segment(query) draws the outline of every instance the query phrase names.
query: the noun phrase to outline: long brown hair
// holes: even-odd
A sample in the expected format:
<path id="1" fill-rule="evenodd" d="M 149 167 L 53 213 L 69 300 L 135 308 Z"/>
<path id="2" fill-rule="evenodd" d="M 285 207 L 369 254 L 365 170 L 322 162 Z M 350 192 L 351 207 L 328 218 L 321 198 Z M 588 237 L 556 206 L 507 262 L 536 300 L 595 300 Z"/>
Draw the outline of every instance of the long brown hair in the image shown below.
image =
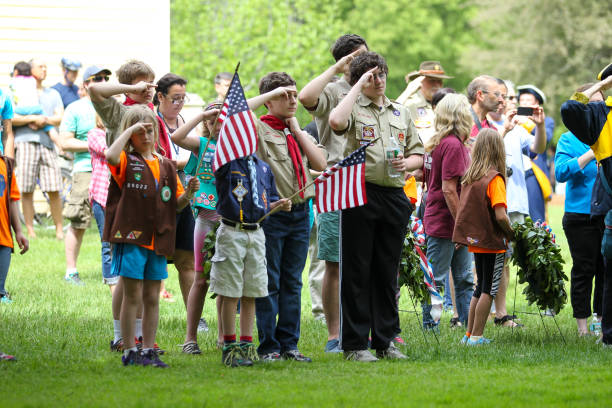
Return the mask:
<path id="1" fill-rule="evenodd" d="M 479 180 L 487 174 L 490 169 L 494 169 L 501 173 L 505 180 L 506 177 L 506 156 L 504 143 L 502 137 L 496 130 L 489 128 L 483 128 L 476 137 L 476 141 L 471 152 L 471 164 L 462 179 L 462 184 L 471 184 Z"/>

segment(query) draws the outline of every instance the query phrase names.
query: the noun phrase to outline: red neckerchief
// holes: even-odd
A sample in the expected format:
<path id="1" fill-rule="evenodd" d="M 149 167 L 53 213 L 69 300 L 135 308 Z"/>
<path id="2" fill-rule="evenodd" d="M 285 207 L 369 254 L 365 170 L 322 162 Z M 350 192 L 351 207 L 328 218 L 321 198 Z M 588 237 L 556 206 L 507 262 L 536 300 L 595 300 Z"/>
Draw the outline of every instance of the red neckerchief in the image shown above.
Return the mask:
<path id="1" fill-rule="evenodd" d="M 159 133 L 159 137 L 158 142 L 155 147 L 158 152 L 165 157 L 172 160 L 170 149 L 169 139 L 163 120 L 159 116 L 155 114 L 158 124 Z M 129 106 L 141 104 L 126 96 L 124 103 L 125 106 Z M 154 112 L 154 104 L 150 103 L 146 105 Z"/>
<path id="2" fill-rule="evenodd" d="M 288 150 L 298 182 L 298 189 L 301 190 L 306 184 L 306 180 L 305 171 L 303 165 L 301 153 L 298 144 L 284 122 L 278 118 L 272 115 L 263 115 L 259 119 L 271 127 L 275 130 L 283 131 L 286 136 Z M 304 199 L 304 191 L 301 191 L 299 195 Z"/>

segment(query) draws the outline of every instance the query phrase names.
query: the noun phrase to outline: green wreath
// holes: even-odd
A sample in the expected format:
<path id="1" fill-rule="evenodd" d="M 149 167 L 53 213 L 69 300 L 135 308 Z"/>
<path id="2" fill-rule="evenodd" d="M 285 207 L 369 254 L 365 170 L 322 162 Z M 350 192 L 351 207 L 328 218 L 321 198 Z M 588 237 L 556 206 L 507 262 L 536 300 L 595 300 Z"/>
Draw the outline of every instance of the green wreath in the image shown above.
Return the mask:
<path id="1" fill-rule="evenodd" d="M 202 272 L 208 283 L 210 277 L 210 273 L 212 265 L 211 260 L 215 253 L 216 233 L 220 224 L 221 223 L 217 222 L 210 231 L 206 234 L 203 246 L 201 251 L 203 255 L 202 262 Z"/>
<path id="2" fill-rule="evenodd" d="M 416 243 L 412 232 L 409 230 L 404 240 L 400 261 L 400 269 L 398 282 L 400 287 L 405 286 L 413 295 L 416 302 L 427 304 L 431 303 L 430 293 L 424 281 L 423 272 L 420 265 L 420 259 L 415 250 Z M 424 247 L 420 247 L 422 248 L 424 252 Z"/>
<path id="3" fill-rule="evenodd" d="M 556 315 L 561 310 L 567 301 L 567 295 L 564 282 L 569 280 L 563 270 L 564 261 L 562 257 L 560 248 L 554 241 L 554 236 L 546 225 L 535 224 L 528 216 L 523 224 L 514 223 L 515 241 L 514 251 L 512 259 L 513 263 L 518 266 L 518 277 L 520 283 L 528 283 L 523 290 L 529 305 L 536 304 L 540 310 L 552 310 Z"/>

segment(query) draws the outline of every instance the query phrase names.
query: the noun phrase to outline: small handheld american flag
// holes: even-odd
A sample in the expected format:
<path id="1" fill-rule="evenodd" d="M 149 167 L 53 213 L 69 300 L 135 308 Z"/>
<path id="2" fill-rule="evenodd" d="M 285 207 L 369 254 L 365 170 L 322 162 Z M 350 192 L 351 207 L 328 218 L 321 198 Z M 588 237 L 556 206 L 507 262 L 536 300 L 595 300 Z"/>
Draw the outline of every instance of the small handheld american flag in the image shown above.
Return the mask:
<path id="1" fill-rule="evenodd" d="M 256 152 L 257 148 L 257 131 L 241 85 L 238 73 L 236 72 L 233 77 L 221 112 L 218 119 L 222 124 L 217 143 L 213 164 L 213 171 L 215 171 L 225 164 L 233 160 L 250 155 Z"/>
<path id="2" fill-rule="evenodd" d="M 364 145 L 336 164 L 321 174 L 315 181 L 316 200 L 317 210 L 320 213 L 345 209 L 361 206 L 367 203 L 367 199 L 365 189 L 365 166 L 366 152 L 365 150 L 372 142 Z"/>

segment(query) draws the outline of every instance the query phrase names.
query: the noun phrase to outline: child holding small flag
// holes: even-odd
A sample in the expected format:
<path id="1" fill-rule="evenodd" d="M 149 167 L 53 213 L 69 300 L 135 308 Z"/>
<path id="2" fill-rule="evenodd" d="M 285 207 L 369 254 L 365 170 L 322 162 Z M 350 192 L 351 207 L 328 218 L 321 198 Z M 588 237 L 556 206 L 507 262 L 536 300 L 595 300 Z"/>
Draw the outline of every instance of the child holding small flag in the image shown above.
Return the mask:
<path id="1" fill-rule="evenodd" d="M 366 52 L 354 58 L 350 66 L 350 83 L 352 87 L 348 94 L 330 114 L 329 123 L 338 137 L 346 137 L 345 155 L 372 142 L 366 150 L 364 185 L 367 205 L 341 210 L 341 308 L 342 313 L 341 344 L 346 359 L 371 363 L 379 358 L 398 359 L 407 358 L 391 343 L 399 326 L 398 308 L 396 301 L 397 275 L 401 251 L 410 215 L 414 209 L 403 190 L 405 173 L 422 167 L 424 149 L 408 112 L 404 106 L 390 101 L 385 95 L 388 67 L 383 57 L 373 52 Z M 371 332 L 372 348 L 377 349 L 377 358 L 368 351 L 368 337 Z"/>
<path id="2" fill-rule="evenodd" d="M 489 339 L 482 337 L 492 302 L 496 294 L 501 280 L 508 241 L 513 239 L 513 231 L 507 214 L 506 189 L 506 158 L 504 142 L 501 136 L 496 130 L 485 128 L 479 132 L 472 150 L 472 162 L 462 180 L 462 191 L 453 233 L 453 242 L 468 246 L 468 251 L 474 253 L 477 278 L 477 285 L 470 303 L 467 331 L 461 342 L 470 345 L 479 345 L 491 343 Z"/>

